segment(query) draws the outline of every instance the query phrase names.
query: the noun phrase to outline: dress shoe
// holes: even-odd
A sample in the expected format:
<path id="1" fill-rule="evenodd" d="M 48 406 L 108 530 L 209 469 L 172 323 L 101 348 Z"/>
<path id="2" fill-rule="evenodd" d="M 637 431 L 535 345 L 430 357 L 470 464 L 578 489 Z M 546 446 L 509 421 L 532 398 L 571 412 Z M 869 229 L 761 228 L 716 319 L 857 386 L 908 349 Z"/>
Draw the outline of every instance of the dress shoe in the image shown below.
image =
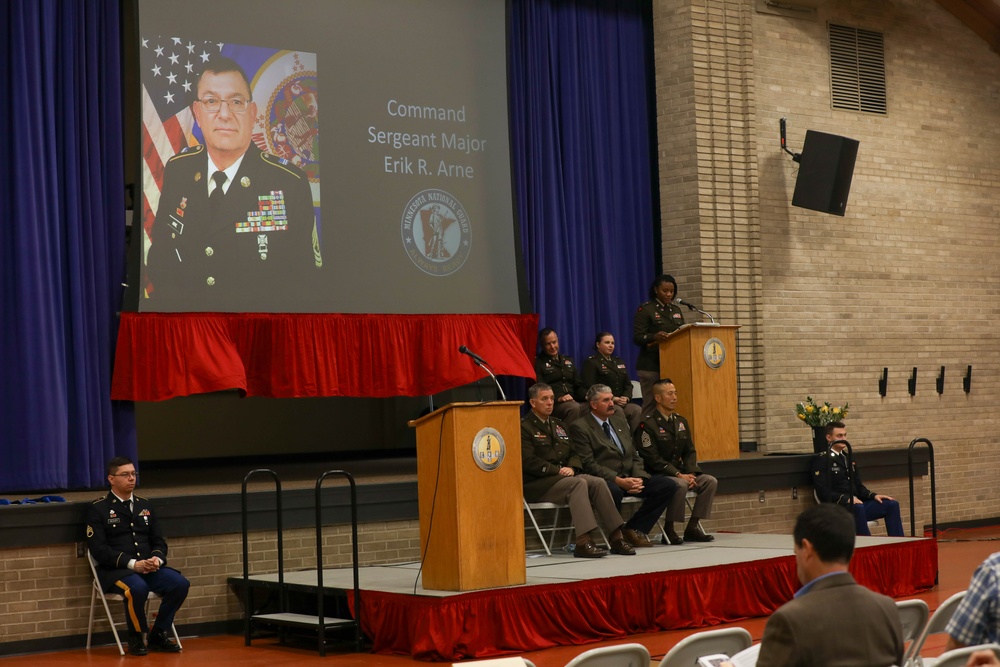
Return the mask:
<path id="1" fill-rule="evenodd" d="M 174 642 L 169 639 L 165 631 L 154 628 L 149 632 L 148 643 L 148 649 L 159 652 L 176 653 L 181 651 L 181 648 L 177 646 Z"/>
<path id="2" fill-rule="evenodd" d="M 143 641 L 142 634 L 140 633 L 129 633 L 128 642 L 128 654 L 136 656 L 147 656 L 147 649 Z"/>
<path id="3" fill-rule="evenodd" d="M 640 548 L 651 547 L 653 546 L 647 535 L 644 534 L 634 529 L 626 527 L 622 529 L 623 539 L 630 545 L 635 548 Z"/>
<path id="4" fill-rule="evenodd" d="M 677 534 L 673 528 L 668 528 L 661 537 L 661 544 L 668 545 L 680 545 L 685 541 Z"/>
<path id="5" fill-rule="evenodd" d="M 636 553 L 632 546 L 622 538 L 621 538 L 611 540 L 611 553 L 619 555 L 635 555 Z"/>
<path id="6" fill-rule="evenodd" d="M 593 541 L 588 539 L 586 542 L 576 544 L 574 551 L 574 557 L 579 558 L 600 558 L 608 555 L 608 551 L 596 545 Z"/>
<path id="7" fill-rule="evenodd" d="M 714 541 L 714 536 L 706 533 L 699 529 L 686 529 L 684 533 L 684 539 L 690 542 L 710 542 Z"/>

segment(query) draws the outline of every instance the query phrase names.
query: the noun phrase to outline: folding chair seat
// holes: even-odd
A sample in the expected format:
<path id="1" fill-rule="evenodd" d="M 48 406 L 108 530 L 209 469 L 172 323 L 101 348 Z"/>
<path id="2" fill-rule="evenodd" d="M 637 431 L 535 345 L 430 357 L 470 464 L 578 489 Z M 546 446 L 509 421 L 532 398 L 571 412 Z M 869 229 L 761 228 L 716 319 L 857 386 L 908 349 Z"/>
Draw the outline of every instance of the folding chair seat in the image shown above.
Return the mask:
<path id="1" fill-rule="evenodd" d="M 563 509 L 568 509 L 568 505 L 546 502 L 529 503 L 523 499 L 524 509 L 535 532 L 542 544 L 547 555 L 551 557 L 556 533 L 563 532 L 572 533 L 574 529 L 573 525 L 559 526 L 559 518 Z M 552 522 L 540 526 L 534 512 L 552 511 Z M 548 540 L 544 535 L 548 533 Z"/>
<path id="2" fill-rule="evenodd" d="M 920 653 L 929 635 L 943 633 L 949 621 L 958 607 L 967 591 L 960 591 L 942 602 L 930 617 L 915 641 L 911 645 L 904 655 L 904 665 L 921 665 L 930 667 L 936 663 L 936 658 L 921 658 Z"/>
<path id="3" fill-rule="evenodd" d="M 90 650 L 94 623 L 94 609 L 98 596 L 102 603 L 120 654 L 124 657 L 125 651 L 118 633 L 115 620 L 112 615 L 108 600 L 123 602 L 125 597 L 116 593 L 105 593 L 102 589 L 96 571 L 96 566 L 88 549 L 86 555 L 92 576 L 91 598 L 86 649 Z M 178 647 L 182 649 L 182 644 L 175 626 L 171 624 L 171 629 Z M 151 591 L 147 603 L 147 618 L 149 618 L 148 609 L 149 599 L 159 599 L 159 595 Z"/>
<path id="4" fill-rule="evenodd" d="M 648 651 L 643 645 L 634 643 L 594 648 L 581 653 L 567 663 L 565 667 L 648 667 L 650 663 L 650 655 Z"/>
<path id="5" fill-rule="evenodd" d="M 732 627 L 720 629 L 698 632 L 683 639 L 667 652 L 659 664 L 659 667 L 680 667 L 696 664 L 699 657 L 715 654 L 721 654 L 732 656 L 751 647 L 752 641 L 750 633 L 742 627 Z"/>
<path id="6" fill-rule="evenodd" d="M 925 601 L 918 599 L 897 601 L 896 604 L 900 619 L 903 632 L 903 640 L 908 652 L 919 635 L 926 626 L 929 616 L 929 608 Z"/>

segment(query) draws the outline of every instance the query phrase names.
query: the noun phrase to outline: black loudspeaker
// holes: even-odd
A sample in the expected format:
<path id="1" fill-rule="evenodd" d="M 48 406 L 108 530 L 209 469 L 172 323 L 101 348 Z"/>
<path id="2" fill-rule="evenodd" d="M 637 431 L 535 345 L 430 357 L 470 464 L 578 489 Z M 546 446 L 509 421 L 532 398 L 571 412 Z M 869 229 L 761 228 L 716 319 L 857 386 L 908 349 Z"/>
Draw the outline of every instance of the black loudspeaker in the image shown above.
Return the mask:
<path id="1" fill-rule="evenodd" d="M 859 145 L 858 141 L 844 137 L 811 130 L 807 130 L 800 158 L 800 167 L 796 181 L 792 202 L 792 206 L 843 216 L 845 212 Z"/>

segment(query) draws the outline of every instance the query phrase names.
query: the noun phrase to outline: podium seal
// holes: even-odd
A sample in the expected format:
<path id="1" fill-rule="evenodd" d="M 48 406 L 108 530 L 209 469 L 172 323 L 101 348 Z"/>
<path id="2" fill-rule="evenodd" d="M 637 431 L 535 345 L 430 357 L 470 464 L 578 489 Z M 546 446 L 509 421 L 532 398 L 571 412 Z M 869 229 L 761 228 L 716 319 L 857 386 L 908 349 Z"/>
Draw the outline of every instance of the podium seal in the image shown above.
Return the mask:
<path id="1" fill-rule="evenodd" d="M 473 439 L 472 448 L 472 455 L 477 466 L 488 473 L 497 469 L 503 462 L 505 455 L 505 442 L 500 433 L 495 428 L 487 427 L 480 430 Z"/>
<path id="2" fill-rule="evenodd" d="M 713 337 L 706 342 L 703 351 L 703 357 L 707 365 L 713 369 L 717 369 L 724 363 L 726 356 L 726 350 L 724 345 L 720 339 Z"/>

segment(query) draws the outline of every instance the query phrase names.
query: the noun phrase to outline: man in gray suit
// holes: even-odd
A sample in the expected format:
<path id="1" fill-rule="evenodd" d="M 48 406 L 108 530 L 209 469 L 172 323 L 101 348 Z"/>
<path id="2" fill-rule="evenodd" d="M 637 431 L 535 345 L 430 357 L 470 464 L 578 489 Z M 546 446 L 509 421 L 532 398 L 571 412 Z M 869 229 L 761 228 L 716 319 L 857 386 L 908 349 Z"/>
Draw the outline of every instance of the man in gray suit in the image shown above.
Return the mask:
<path id="1" fill-rule="evenodd" d="M 585 473 L 605 479 L 619 512 L 625 494 L 643 498 L 644 502 L 626 523 L 623 532 L 626 541 L 634 547 L 652 547 L 647 535 L 669 504 L 678 487 L 667 478 L 647 473 L 633 443 L 628 424 L 623 416 L 614 412 L 614 395 L 610 387 L 596 383 L 588 390 L 586 398 L 591 411 L 569 425 L 569 435 Z"/>
<path id="2" fill-rule="evenodd" d="M 855 543 L 854 521 L 850 513 L 836 505 L 824 503 L 810 507 L 798 517 L 793 533 L 797 575 L 803 585 L 794 598 L 775 612 L 767 622 L 757 663 L 758 667 L 798 666 L 851 667 L 884 667 L 903 664 L 904 644 L 900 619 L 894 601 L 857 584 L 848 570 Z"/>

